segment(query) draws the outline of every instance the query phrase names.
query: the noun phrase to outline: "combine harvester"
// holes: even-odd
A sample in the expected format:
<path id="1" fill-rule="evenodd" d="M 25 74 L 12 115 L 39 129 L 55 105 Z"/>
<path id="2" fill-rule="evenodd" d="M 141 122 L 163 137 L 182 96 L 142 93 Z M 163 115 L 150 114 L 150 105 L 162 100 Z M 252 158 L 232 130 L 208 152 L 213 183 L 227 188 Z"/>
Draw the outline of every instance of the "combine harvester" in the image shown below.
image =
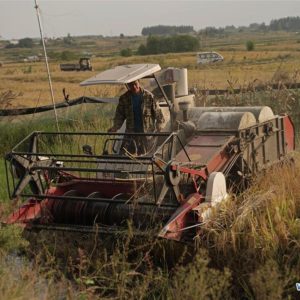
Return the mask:
<path id="1" fill-rule="evenodd" d="M 26 199 L 22 206 L 7 218 L 7 224 L 18 223 L 28 229 L 48 229 L 86 232 L 115 233 L 128 226 L 128 221 L 134 226 L 137 234 L 141 234 L 150 228 L 157 230 L 157 235 L 163 238 L 180 241 L 190 241 L 209 217 L 211 209 L 227 197 L 227 188 L 241 190 L 248 186 L 251 178 L 261 171 L 286 159 L 288 153 L 295 149 L 293 124 L 288 115 L 274 115 L 270 107 L 195 107 L 193 95 L 188 95 L 187 70 L 172 68 L 161 70 L 158 64 L 136 64 L 117 67 L 99 74 L 81 83 L 83 86 L 101 84 L 126 84 L 139 79 L 161 99 L 160 103 L 165 119 L 163 132 L 148 134 L 125 134 L 126 123 L 118 133 L 66 132 L 34 132 L 18 144 L 6 157 L 7 182 L 11 198 L 21 198 Z M 122 146 L 125 140 L 135 144 L 134 139 L 139 136 L 155 141 L 155 147 L 146 153 L 139 155 L 124 150 Z"/>

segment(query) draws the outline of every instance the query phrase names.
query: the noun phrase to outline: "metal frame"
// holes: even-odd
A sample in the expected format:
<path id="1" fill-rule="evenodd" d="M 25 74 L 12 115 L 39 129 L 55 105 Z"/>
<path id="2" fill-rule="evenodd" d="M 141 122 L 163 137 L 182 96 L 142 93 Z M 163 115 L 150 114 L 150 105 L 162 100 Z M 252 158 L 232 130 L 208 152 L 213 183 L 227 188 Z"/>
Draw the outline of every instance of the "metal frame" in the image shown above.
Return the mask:
<path id="1" fill-rule="evenodd" d="M 141 133 L 122 133 L 122 137 L 131 136 L 144 136 L 161 137 L 165 139 L 158 149 L 152 155 L 131 157 L 115 155 L 105 155 L 69 154 L 46 152 L 38 152 L 38 145 L 40 141 L 44 136 L 58 136 L 60 139 L 65 136 L 91 136 L 100 137 L 107 136 L 108 138 L 112 136 L 120 136 L 120 133 L 112 133 L 102 132 L 98 133 L 86 132 L 43 132 L 37 131 L 29 135 L 16 145 L 6 157 L 5 164 L 7 185 L 9 196 L 12 199 L 18 196 L 23 197 L 31 197 L 39 199 L 48 198 L 52 197 L 42 193 L 20 193 L 16 194 L 16 190 L 20 184 L 20 181 L 25 180 L 28 184 L 30 179 L 19 178 L 17 181 L 14 176 L 10 176 L 9 173 L 13 173 L 14 165 L 16 159 L 20 165 L 24 159 L 23 168 L 24 166 L 25 176 L 30 176 L 30 174 L 38 174 L 39 183 L 44 191 L 48 189 L 51 184 L 47 180 L 43 181 L 40 174 L 45 171 L 52 172 L 59 172 L 68 176 L 74 176 L 74 179 L 84 181 L 105 182 L 105 179 L 90 178 L 86 177 L 75 177 L 71 172 L 85 172 L 89 174 L 95 174 L 99 172 L 103 172 L 117 174 L 127 173 L 133 175 L 149 175 L 149 171 L 153 181 L 154 204 L 157 202 L 157 196 L 156 175 L 164 175 L 164 170 L 157 168 L 157 158 L 166 166 L 168 161 L 172 160 L 175 154 L 175 148 L 177 145 L 184 150 L 184 146 L 177 133 L 153 133 L 149 134 Z M 119 170 L 112 168 L 100 168 L 96 166 L 103 160 L 111 164 L 125 164 L 123 166 L 144 164 L 150 166 L 151 171 L 133 170 Z M 166 161 L 161 159 L 163 150 L 167 145 L 171 150 Z M 66 166 L 55 166 L 56 161 L 69 164 L 75 163 L 79 166 L 74 167 Z M 49 158 L 49 164 L 37 159 L 42 156 Z M 29 145 L 28 151 L 20 151 L 19 149 L 28 143 Z M 95 164 L 95 168 L 80 166 L 87 163 Z M 59 196 L 58 199 L 70 199 L 63 196 Z M 12 178 L 12 187 L 9 183 Z M 105 201 L 101 198 L 95 200 Z M 108 183 L 112 180 L 106 180 Z M 187 154 L 187 159 L 190 160 Z M 136 181 L 140 180 L 137 177 Z M 106 139 L 104 146 L 106 145 Z"/>

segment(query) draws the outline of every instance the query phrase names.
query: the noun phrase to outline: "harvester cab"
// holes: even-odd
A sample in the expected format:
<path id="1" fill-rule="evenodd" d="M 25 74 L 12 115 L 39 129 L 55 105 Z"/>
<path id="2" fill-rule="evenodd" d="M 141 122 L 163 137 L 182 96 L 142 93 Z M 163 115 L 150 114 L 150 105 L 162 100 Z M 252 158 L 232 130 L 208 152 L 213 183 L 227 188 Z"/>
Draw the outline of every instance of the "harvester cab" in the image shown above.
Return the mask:
<path id="1" fill-rule="evenodd" d="M 137 64 L 114 67 L 82 82 L 82 86 L 97 84 L 127 84 L 135 80 L 147 80 L 145 87 L 151 90 L 160 100 L 160 105 L 165 118 L 165 123 L 162 131 L 158 133 L 126 133 L 126 124 L 116 133 L 96 132 L 34 132 L 14 147 L 6 157 L 7 180 L 9 192 L 12 198 L 21 197 L 26 199 L 22 206 L 8 217 L 7 223 L 19 223 L 28 229 L 35 228 L 77 231 L 96 231 L 102 233 L 109 233 L 119 232 L 131 222 L 137 234 L 141 234 L 150 228 L 156 231 L 158 236 L 179 241 L 190 240 L 209 216 L 212 208 L 227 198 L 227 188 L 234 187 L 245 188 L 253 176 L 267 167 L 284 160 L 295 147 L 293 124 L 288 115 L 274 115 L 270 107 L 196 107 L 194 95 L 188 95 L 187 70 L 174 68 L 162 70 L 158 64 Z M 155 140 L 154 146 L 148 151 L 139 154 L 133 143 L 132 152 L 123 148 L 124 142 L 132 141 L 136 136 Z"/>

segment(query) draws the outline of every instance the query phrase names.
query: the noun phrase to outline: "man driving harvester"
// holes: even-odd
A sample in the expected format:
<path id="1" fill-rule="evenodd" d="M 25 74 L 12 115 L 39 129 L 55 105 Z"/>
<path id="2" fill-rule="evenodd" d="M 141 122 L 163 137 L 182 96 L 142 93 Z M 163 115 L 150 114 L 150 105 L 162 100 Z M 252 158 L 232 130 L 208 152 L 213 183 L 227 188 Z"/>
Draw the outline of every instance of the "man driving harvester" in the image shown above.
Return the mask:
<path id="1" fill-rule="evenodd" d="M 126 84 L 129 90 L 120 96 L 118 106 L 117 106 L 112 127 L 107 132 L 116 132 L 122 125 L 126 119 L 126 133 L 152 133 L 161 131 L 164 118 L 158 102 L 150 92 L 142 88 L 138 80 Z M 124 148 L 130 152 L 135 152 L 134 147 L 135 147 L 134 143 L 135 141 L 138 154 L 142 154 L 150 151 L 154 143 L 153 137 L 135 136 L 130 136 L 131 141 L 124 141 L 122 148 Z"/>

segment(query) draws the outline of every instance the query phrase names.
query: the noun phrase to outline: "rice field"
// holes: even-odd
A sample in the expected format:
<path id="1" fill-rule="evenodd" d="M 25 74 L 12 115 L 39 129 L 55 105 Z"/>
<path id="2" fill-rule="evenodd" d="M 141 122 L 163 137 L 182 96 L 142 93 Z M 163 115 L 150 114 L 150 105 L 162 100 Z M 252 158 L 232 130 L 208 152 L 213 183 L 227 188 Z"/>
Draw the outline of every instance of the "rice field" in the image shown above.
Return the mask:
<path id="1" fill-rule="evenodd" d="M 211 220 L 203 226 L 191 245 L 162 241 L 150 233 L 142 238 L 133 237 L 131 223 L 122 234 L 112 237 L 95 235 L 60 233 L 40 231 L 29 234 L 16 226 L 0 226 L 0 299 L 24 299 L 297 299 L 296 283 L 300 281 L 300 158 L 297 150 L 293 155 L 295 163 L 272 168 L 257 178 L 250 189 L 239 195 L 231 195 L 230 199 L 213 212 Z M 71 100 L 83 95 L 111 97 L 122 93 L 122 87 L 97 87 L 81 88 L 79 83 L 89 77 L 115 65 L 131 63 L 158 63 L 163 67 L 171 66 L 188 68 L 190 88 L 206 89 L 237 88 L 279 82 L 299 82 L 300 56 L 300 45 L 296 39 L 284 42 L 272 36 L 267 42 L 260 36 L 253 52 L 244 51 L 240 39 L 229 43 L 213 40 L 209 41 L 225 58 L 224 62 L 214 65 L 196 66 L 196 53 L 171 54 L 142 57 L 136 56 L 125 58 L 117 56 L 93 58 L 92 62 L 95 72 L 60 72 L 58 62 L 50 62 L 55 98 L 58 103 L 63 100 L 62 89 L 66 88 Z M 43 62 L 35 63 L 9 63 L 0 68 L 0 108 L 33 107 L 51 103 L 47 79 Z M 299 132 L 300 94 L 298 90 L 288 90 L 284 88 L 280 90 L 253 91 L 235 95 L 206 96 L 196 92 L 197 105 L 215 106 L 240 105 L 270 105 L 275 113 L 290 113 Z M 99 106 L 89 104 L 61 111 L 59 117 L 61 129 L 68 131 L 104 131 L 109 128 L 115 107 L 109 104 Z M 38 115 L 0 120 L 0 152 L 2 157 L 19 141 L 33 130 L 54 131 L 55 127 L 53 112 L 49 112 Z M 19 203 L 11 203 L 7 196 L 3 160 L 0 166 L 0 219 L 4 218 Z"/>
<path id="2" fill-rule="evenodd" d="M 299 82 L 300 56 L 299 34 L 295 34 L 291 36 L 283 33 L 277 35 L 277 39 L 271 32 L 268 36 L 254 35 L 245 36 L 236 35 L 229 38 L 211 38 L 202 43 L 205 47 L 203 51 L 218 51 L 224 58 L 224 62 L 200 66 L 196 64 L 196 53 L 188 53 L 142 56 L 121 57 L 117 55 L 103 57 L 99 52 L 99 56 L 93 57 L 91 61 L 93 68 L 93 72 L 64 72 L 60 71 L 59 65 L 66 62 L 55 60 L 49 61 L 54 91 L 55 101 L 60 102 L 64 100 L 62 91 L 64 87 L 72 100 L 83 95 L 98 96 L 106 96 L 120 94 L 122 90 L 120 87 L 113 89 L 109 87 L 79 87 L 80 82 L 104 70 L 117 65 L 135 63 L 158 63 L 163 68 L 168 66 L 183 68 L 188 68 L 189 88 L 198 87 L 202 89 L 213 89 L 238 88 L 253 85 L 267 84 L 279 82 Z M 15 62 L 11 61 L 6 63 L 3 57 L 3 65 L 0 69 L 0 95 L 10 90 L 16 96 L 11 105 L 17 107 L 34 107 L 39 105 L 52 103 L 46 70 L 44 62 Z M 136 46 L 143 41 L 129 39 L 121 41 L 116 39 L 97 41 L 97 47 L 91 50 L 101 49 L 105 50 L 106 45 L 110 44 L 115 53 L 120 48 L 131 43 Z M 252 39 L 255 43 L 255 51 L 247 51 L 244 44 L 247 39 Z M 61 51 L 64 49 L 49 49 L 53 51 Z M 78 63 L 78 61 L 70 61 L 66 63 Z M 10 55 L 6 52 L 2 50 L 5 55 Z M 78 50 L 83 49 L 79 46 Z"/>

